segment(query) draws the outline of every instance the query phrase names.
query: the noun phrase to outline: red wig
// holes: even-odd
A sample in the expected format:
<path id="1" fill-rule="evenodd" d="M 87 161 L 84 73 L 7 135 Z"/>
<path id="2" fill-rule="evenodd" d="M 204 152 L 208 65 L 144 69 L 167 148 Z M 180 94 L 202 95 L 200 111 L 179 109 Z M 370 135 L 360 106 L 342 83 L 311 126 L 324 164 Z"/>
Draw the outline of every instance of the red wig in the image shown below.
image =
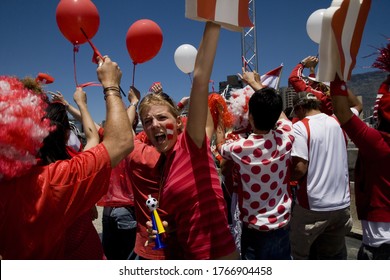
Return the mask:
<path id="1" fill-rule="evenodd" d="M 42 96 L 35 93 L 31 90 L 26 89 L 19 79 L 15 77 L 4 76 L 0 76 L 0 121 L 1 125 L 0 136 L 0 179 L 8 179 L 25 174 L 31 167 L 37 163 L 36 156 L 42 144 L 44 139 L 49 133 L 51 129 L 49 119 L 45 119 L 47 103 L 43 100 Z"/>
<path id="2" fill-rule="evenodd" d="M 214 125 L 214 129 L 216 129 L 218 125 L 219 121 L 221 121 L 224 127 L 228 128 L 232 127 L 233 123 L 233 116 L 229 110 L 228 109 L 225 99 L 219 94 L 215 93 L 211 93 L 208 97 L 208 104 L 213 120 Z"/>

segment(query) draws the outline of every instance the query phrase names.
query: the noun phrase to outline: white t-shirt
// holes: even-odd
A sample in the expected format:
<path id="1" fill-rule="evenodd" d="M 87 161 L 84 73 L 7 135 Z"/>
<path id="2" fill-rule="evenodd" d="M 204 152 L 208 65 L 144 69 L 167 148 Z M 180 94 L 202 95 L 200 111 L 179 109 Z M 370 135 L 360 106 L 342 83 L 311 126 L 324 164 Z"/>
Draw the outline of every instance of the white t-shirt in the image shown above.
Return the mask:
<path id="1" fill-rule="evenodd" d="M 74 150 L 78 152 L 82 150 L 82 145 L 79 139 L 75 133 L 71 130 L 70 129 L 70 133 L 69 138 L 67 144 L 67 146 L 69 146 L 73 148 Z"/>
<path id="2" fill-rule="evenodd" d="M 345 208 L 350 205 L 349 177 L 347 152 L 344 134 L 338 122 L 335 118 L 329 116 L 323 113 L 311 116 L 308 115 L 310 131 L 310 149 L 308 149 L 308 133 L 306 128 L 301 120 L 293 125 L 295 140 L 292 151 L 292 156 L 298 157 L 308 161 L 307 184 L 307 199 L 298 192 L 297 203 L 301 205 L 308 204 L 309 210 L 320 211 L 331 211 Z M 305 188 L 305 185 L 300 182 L 297 188 Z"/>
<path id="3" fill-rule="evenodd" d="M 222 145 L 221 150 L 221 154 L 224 158 L 233 160 L 239 166 L 239 170 L 242 189 L 238 190 L 240 213 L 240 218 L 248 227 L 263 231 L 267 231 L 284 227 L 290 219 L 291 201 L 287 185 L 288 181 L 287 174 L 288 168 L 291 164 L 291 154 L 292 144 L 294 140 L 292 130 L 292 123 L 288 120 L 280 120 L 277 124 L 277 129 L 263 135 L 255 134 L 249 135 L 247 139 L 240 139 L 233 142 Z"/>
<path id="4" fill-rule="evenodd" d="M 363 231 L 363 238 L 362 242 L 367 245 L 374 247 L 378 247 L 386 243 L 386 244 L 390 244 L 390 223 L 382 222 L 374 222 L 363 220 L 361 220 L 362 227 Z"/>

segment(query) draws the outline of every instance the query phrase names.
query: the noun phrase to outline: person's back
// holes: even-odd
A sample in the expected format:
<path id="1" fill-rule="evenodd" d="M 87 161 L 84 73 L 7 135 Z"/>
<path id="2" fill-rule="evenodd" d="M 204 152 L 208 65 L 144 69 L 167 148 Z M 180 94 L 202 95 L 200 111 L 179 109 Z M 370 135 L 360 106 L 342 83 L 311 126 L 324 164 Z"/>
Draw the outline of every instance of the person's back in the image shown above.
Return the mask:
<path id="1" fill-rule="evenodd" d="M 19 141 L 8 141 L 13 138 L 1 136 L 0 141 L 0 162 L 0 255 L 5 259 L 64 259 L 64 248 L 65 230 L 82 214 L 89 210 L 107 190 L 111 169 L 132 150 L 133 144 L 128 118 L 124 110 L 119 89 L 121 74 L 117 64 L 112 62 L 108 57 L 99 58 L 98 77 L 103 86 L 107 108 L 107 129 L 103 142 L 72 158 L 66 152 L 66 142 L 69 123 L 67 117 L 56 121 L 50 118 L 46 109 L 54 104 L 44 106 L 41 97 L 29 91 L 16 81 L 0 78 L 0 100 L 6 104 L 16 104 L 24 109 L 24 114 L 16 114 L 18 110 L 2 110 L 7 121 L 1 130 L 11 134 Z M 25 117 L 30 117 L 30 121 L 26 122 Z M 33 113 L 28 113 L 33 106 Z M 36 160 L 37 155 L 40 159 Z"/>
<path id="2" fill-rule="evenodd" d="M 4 259 L 62 259 L 64 251 L 64 232 L 80 214 L 90 210 L 99 197 L 104 194 L 106 188 L 96 188 L 91 195 L 91 191 L 94 185 L 108 185 L 108 177 L 111 169 L 108 163 L 108 155 L 101 146 L 91 149 L 103 159 L 91 161 L 95 154 L 88 151 L 68 161 L 58 162 L 45 166 L 35 166 L 27 175 L 7 181 L 2 181 L 0 204 L 2 209 L 1 213 L 0 250 Z M 74 174 L 69 179 L 69 173 L 76 172 L 77 166 L 84 162 L 94 162 L 95 168 L 84 168 L 86 173 L 92 175 L 99 170 L 98 175 L 87 184 L 80 183 L 85 177 Z M 63 196 L 68 198 L 75 197 L 70 201 L 64 201 Z"/>
<path id="3" fill-rule="evenodd" d="M 298 204 L 309 209 L 319 211 L 324 211 L 340 209 L 349 206 L 350 202 L 349 186 L 348 165 L 347 152 L 345 138 L 339 124 L 336 119 L 325 114 L 322 113 L 314 115 L 305 117 L 306 118 L 294 124 L 294 134 L 300 136 L 295 138 L 292 155 L 298 157 L 305 159 L 309 162 L 306 178 L 300 181 L 297 194 Z"/>
<path id="4" fill-rule="evenodd" d="M 300 92 L 294 98 L 294 112 L 300 120 L 293 125 L 295 141 L 292 152 L 293 161 L 292 168 L 292 180 L 298 180 L 296 195 L 296 203 L 293 209 L 291 224 L 291 232 L 290 236 L 292 249 L 292 255 L 294 259 L 346 259 L 345 235 L 350 231 L 352 224 L 349 208 L 350 204 L 349 179 L 346 143 L 346 139 L 338 122 L 335 118 L 320 112 L 320 103 L 313 94 L 306 92 Z"/>
<path id="5" fill-rule="evenodd" d="M 247 139 L 242 138 L 232 142 L 223 144 L 220 148 L 220 152 L 223 157 L 234 161 L 239 167 L 241 182 L 238 192 L 240 212 L 240 218 L 243 223 L 241 242 L 242 259 L 290 259 L 290 250 L 288 224 L 290 219 L 291 201 L 287 186 L 288 178 L 288 170 L 291 159 L 291 151 L 293 139 L 291 123 L 282 112 L 282 100 L 275 90 L 270 88 L 256 90 L 249 101 L 249 119 L 253 132 Z M 245 72 L 242 77 L 253 87 L 250 81 L 246 79 L 249 74 Z"/>

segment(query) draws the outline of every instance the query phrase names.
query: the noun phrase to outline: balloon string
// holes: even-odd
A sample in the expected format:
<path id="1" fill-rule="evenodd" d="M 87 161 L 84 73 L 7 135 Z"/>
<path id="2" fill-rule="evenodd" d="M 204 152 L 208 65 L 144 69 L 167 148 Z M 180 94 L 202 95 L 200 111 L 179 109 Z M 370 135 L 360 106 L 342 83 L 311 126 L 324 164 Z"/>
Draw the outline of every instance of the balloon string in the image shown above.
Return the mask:
<path id="1" fill-rule="evenodd" d="M 76 52 L 78 52 L 78 46 L 75 44 L 74 43 L 73 54 L 74 74 L 74 78 L 76 86 L 77 88 L 78 86 L 76 71 Z"/>
<path id="2" fill-rule="evenodd" d="M 83 87 L 94 86 L 101 86 L 99 87 L 103 86 L 99 83 L 95 82 L 86 82 L 88 83 L 79 84 L 78 87 L 85 88 Z"/>
<path id="3" fill-rule="evenodd" d="M 134 87 L 135 73 L 136 67 L 136 63 L 133 63 L 133 69 L 132 84 L 133 88 Z"/>
<path id="4" fill-rule="evenodd" d="M 87 41 L 91 47 L 93 51 L 93 55 L 92 60 L 93 63 L 98 64 L 97 58 L 99 57 L 100 59 L 104 61 L 104 59 L 100 52 L 99 51 L 96 47 L 88 37 L 84 30 L 81 27 L 80 29 L 81 31 L 85 37 Z M 89 83 L 88 83 L 83 84 L 85 88 L 85 86 L 93 85 L 97 85 L 89 81 Z M 119 85 L 120 90 L 124 97 L 126 97 L 126 95 L 122 88 Z"/>
<path id="5" fill-rule="evenodd" d="M 191 86 L 193 82 L 192 79 L 191 73 L 188 73 L 188 76 L 190 80 Z"/>
<path id="6" fill-rule="evenodd" d="M 91 47 L 94 53 L 93 52 L 92 62 L 96 64 L 98 64 L 97 57 L 98 57 L 103 60 L 104 60 L 101 54 L 94 44 L 91 41 L 88 37 L 85 32 L 81 27 L 80 29 L 81 31 L 85 37 L 87 41 Z"/>

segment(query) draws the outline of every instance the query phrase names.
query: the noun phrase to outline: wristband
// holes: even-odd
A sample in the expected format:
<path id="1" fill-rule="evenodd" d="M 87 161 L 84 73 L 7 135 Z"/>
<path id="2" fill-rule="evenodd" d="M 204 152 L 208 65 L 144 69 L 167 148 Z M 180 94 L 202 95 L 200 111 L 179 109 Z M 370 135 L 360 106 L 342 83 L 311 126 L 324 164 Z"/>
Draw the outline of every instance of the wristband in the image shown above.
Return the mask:
<path id="1" fill-rule="evenodd" d="M 216 158 L 220 163 L 223 159 L 222 156 L 219 154 L 218 155 L 217 153 Z"/>
<path id="2" fill-rule="evenodd" d="M 347 97 L 348 95 L 347 87 L 345 81 L 342 81 L 338 79 L 339 80 L 337 80 L 330 82 L 330 95 L 333 96 L 343 96 Z"/>
<path id="3" fill-rule="evenodd" d="M 183 103 L 179 101 L 177 104 L 177 106 L 179 109 L 183 109 L 184 108 L 184 104 Z"/>

